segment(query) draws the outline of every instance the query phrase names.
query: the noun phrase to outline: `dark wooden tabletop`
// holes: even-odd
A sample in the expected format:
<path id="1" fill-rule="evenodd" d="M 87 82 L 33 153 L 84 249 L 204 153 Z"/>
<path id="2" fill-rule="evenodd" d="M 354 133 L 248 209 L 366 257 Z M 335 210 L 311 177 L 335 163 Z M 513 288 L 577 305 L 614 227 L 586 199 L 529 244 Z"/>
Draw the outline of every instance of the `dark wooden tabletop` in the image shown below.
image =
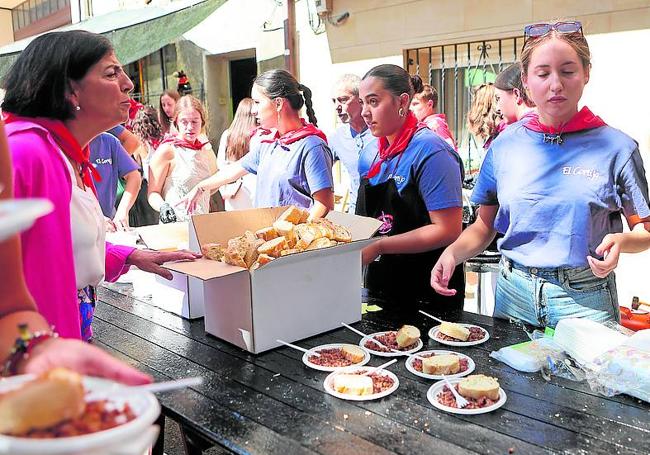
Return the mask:
<path id="1" fill-rule="evenodd" d="M 446 315 L 431 307 L 420 307 L 426 311 L 464 322 L 480 324 L 490 332 L 491 339 L 479 346 L 453 349 L 468 355 L 476 362 L 476 372 L 496 377 L 507 394 L 507 401 L 503 407 L 491 413 L 471 416 L 455 415 L 436 410 L 426 399 L 426 392 L 433 382 L 410 374 L 401 360 L 389 368 L 399 377 L 400 386 L 393 394 L 380 400 L 361 402 L 343 401 L 325 393 L 322 383 L 327 373 L 308 368 L 301 361 L 302 353 L 289 348 L 280 348 L 255 356 L 205 333 L 203 319 L 190 321 L 164 311 L 141 299 L 131 298 L 131 285 L 112 284 L 100 289 L 94 329 L 96 343 L 118 357 L 162 380 L 198 375 L 204 377 L 204 384 L 196 388 L 158 394 L 164 414 L 178 423 L 193 440 L 220 446 L 228 452 L 247 454 L 373 454 L 392 453 L 415 454 L 508 454 L 570 453 L 575 454 L 647 454 L 650 437 L 650 404 L 626 396 L 604 397 L 592 392 L 586 382 L 577 382 L 555 377 L 548 383 L 538 374 L 521 373 L 489 357 L 491 351 L 528 339 L 522 330 L 507 322 L 469 313 Z M 416 307 L 391 309 L 387 302 L 374 301 L 385 310 L 366 315 L 355 327 L 366 333 L 396 329 L 406 323 L 420 327 L 427 350 L 447 348 L 427 338 L 426 332 L 435 323 L 417 312 Z M 304 348 L 335 342 L 358 343 L 359 337 L 347 329 L 340 329 L 298 342 Z M 375 366 L 385 362 L 386 358 L 373 356 L 369 364 Z"/>

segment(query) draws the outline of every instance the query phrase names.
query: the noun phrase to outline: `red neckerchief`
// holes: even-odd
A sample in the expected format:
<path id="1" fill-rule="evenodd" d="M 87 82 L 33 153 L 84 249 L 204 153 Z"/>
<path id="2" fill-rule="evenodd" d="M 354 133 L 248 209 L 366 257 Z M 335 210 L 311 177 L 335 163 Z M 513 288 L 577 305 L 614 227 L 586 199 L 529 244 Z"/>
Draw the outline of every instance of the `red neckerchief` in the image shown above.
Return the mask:
<path id="1" fill-rule="evenodd" d="M 262 138 L 261 143 L 272 143 L 278 141 L 281 145 L 286 146 L 306 137 L 314 135 L 319 137 L 327 143 L 327 137 L 322 131 L 312 124 L 308 123 L 303 119 L 301 119 L 302 127 L 288 132 L 283 135 L 280 135 L 279 131 L 275 129 L 268 130 L 260 127 L 254 132 Z"/>
<path id="2" fill-rule="evenodd" d="M 375 161 L 367 174 L 368 179 L 372 178 L 377 175 L 380 171 L 382 163 L 393 157 L 398 155 L 406 149 L 415 133 L 421 129 L 427 128 L 426 124 L 419 122 L 413 113 L 409 111 L 406 117 L 405 121 L 393 143 L 389 144 L 386 137 L 380 137 L 378 145 L 379 150 L 378 152 L 379 160 Z"/>
<path id="3" fill-rule="evenodd" d="M 22 121 L 34 123 L 42 127 L 48 131 L 56 143 L 67 157 L 81 166 L 81 177 L 84 185 L 92 189 L 96 196 L 97 193 L 93 181 L 101 182 L 101 177 L 99 173 L 90 162 L 89 156 L 90 154 L 88 144 L 82 149 L 76 139 L 62 121 L 54 119 L 40 117 L 36 118 L 32 117 L 22 117 L 8 112 L 4 112 L 4 121 L 8 124 L 17 121 Z"/>
<path id="4" fill-rule="evenodd" d="M 202 149 L 206 145 L 210 142 L 200 142 L 197 137 L 192 143 L 184 139 L 181 139 L 171 135 L 166 135 L 160 144 L 172 143 L 175 146 L 186 148 L 197 151 Z"/>
<path id="5" fill-rule="evenodd" d="M 570 133 L 597 128 L 602 126 L 606 126 L 606 123 L 599 117 L 594 114 L 585 106 L 579 111 L 567 122 L 556 129 L 550 126 L 544 125 L 540 122 L 538 116 L 530 116 L 532 117 L 523 125 L 530 130 L 541 133 L 557 135 L 565 133 Z"/>

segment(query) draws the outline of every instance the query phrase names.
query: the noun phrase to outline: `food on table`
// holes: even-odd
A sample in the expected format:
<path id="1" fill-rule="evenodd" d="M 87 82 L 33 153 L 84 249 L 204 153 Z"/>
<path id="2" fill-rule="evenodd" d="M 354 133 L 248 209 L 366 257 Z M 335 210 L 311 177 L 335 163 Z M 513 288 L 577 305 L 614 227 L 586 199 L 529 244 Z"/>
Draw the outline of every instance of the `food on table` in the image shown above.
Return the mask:
<path id="1" fill-rule="evenodd" d="M 360 396 L 373 394 L 373 380 L 370 376 L 366 376 L 355 374 L 339 374 L 334 377 L 333 384 L 333 389 L 342 394 L 359 395 Z"/>
<path id="2" fill-rule="evenodd" d="M 282 250 L 289 248 L 285 237 L 281 236 L 266 242 L 259 246 L 257 250 L 259 254 L 265 254 L 274 257 L 279 257 Z"/>
<path id="3" fill-rule="evenodd" d="M 457 355 L 449 354 L 442 355 L 438 355 L 427 358 L 422 362 L 422 370 L 424 374 L 439 375 L 443 374 L 446 375 L 455 374 L 460 372 L 460 359 Z"/>
<path id="4" fill-rule="evenodd" d="M 224 248 L 221 244 L 217 243 L 209 243 L 202 245 L 201 250 L 202 254 L 207 258 L 212 260 L 219 261 L 223 260 L 225 252 Z"/>
<path id="5" fill-rule="evenodd" d="M 336 242 L 324 237 L 322 237 L 313 241 L 305 250 L 305 251 L 309 251 L 317 249 L 326 248 L 332 246 L 336 246 Z"/>
<path id="6" fill-rule="evenodd" d="M 478 326 L 468 327 L 469 333 L 468 339 L 464 340 L 444 334 L 439 330 L 437 334 L 436 333 L 436 338 L 444 341 L 463 342 L 463 341 L 468 342 L 472 342 L 482 340 L 486 335 L 486 331 Z"/>
<path id="7" fill-rule="evenodd" d="M 364 350 L 359 347 L 351 345 L 340 347 L 327 348 L 316 351 L 319 355 L 312 355 L 308 357 L 308 361 L 316 365 L 327 367 L 344 367 L 359 363 L 363 361 L 366 354 Z"/>
<path id="8" fill-rule="evenodd" d="M 458 358 L 459 369 L 454 373 L 440 372 L 434 372 L 436 371 L 435 367 L 428 366 L 428 371 L 424 371 L 423 361 L 418 358 L 414 358 L 412 362 L 413 367 L 416 371 L 434 375 L 447 374 L 454 374 L 461 373 L 465 371 L 469 368 L 469 361 L 467 357 L 462 357 L 454 355 Z M 417 356 L 425 359 L 437 357 L 441 357 L 444 355 L 440 354 L 436 355 L 435 353 L 426 353 L 420 354 L 420 352 Z"/>
<path id="9" fill-rule="evenodd" d="M 375 335 L 372 338 L 380 342 L 383 346 L 373 342 L 371 338 L 364 343 L 364 347 L 377 352 L 390 352 L 391 349 L 402 351 L 408 351 L 415 348 L 417 345 L 419 338 L 415 340 L 412 344 L 406 346 L 400 347 L 397 342 L 397 331 L 390 331 L 383 334 Z M 382 347 L 385 346 L 386 348 Z"/>
<path id="10" fill-rule="evenodd" d="M 463 409 L 478 409 L 488 407 L 497 403 L 499 399 L 499 384 L 496 378 L 483 375 L 471 375 L 462 379 L 459 383 L 454 385 L 458 393 L 468 400 L 469 404 Z M 447 386 L 444 386 L 442 391 L 438 394 L 437 398 L 440 403 L 446 406 L 456 408 L 458 407 L 452 392 Z"/>
<path id="11" fill-rule="evenodd" d="M 401 348 L 412 345 L 418 341 L 421 335 L 418 328 L 410 325 L 405 325 L 399 329 L 397 333 L 396 340 L 398 347 Z"/>
<path id="12" fill-rule="evenodd" d="M 0 433 L 17 437 L 38 438 L 56 438 L 83 435 L 112 428 L 133 420 L 136 416 L 127 403 L 121 410 L 105 399 L 86 403 L 84 399 L 84 390 L 81 376 L 74 372 L 61 368 L 56 368 L 23 385 L 19 388 L 0 395 Z"/>
<path id="13" fill-rule="evenodd" d="M 439 332 L 445 335 L 458 340 L 463 341 L 467 341 L 469 337 L 470 333 L 469 329 L 465 327 L 455 323 L 447 322 L 443 322 L 439 328 Z"/>

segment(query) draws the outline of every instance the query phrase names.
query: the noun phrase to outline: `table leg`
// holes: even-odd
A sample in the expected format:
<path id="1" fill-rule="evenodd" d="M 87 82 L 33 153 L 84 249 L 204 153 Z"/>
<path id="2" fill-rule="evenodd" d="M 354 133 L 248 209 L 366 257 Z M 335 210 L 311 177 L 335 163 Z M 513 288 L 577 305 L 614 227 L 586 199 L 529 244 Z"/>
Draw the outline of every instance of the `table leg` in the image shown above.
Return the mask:
<path id="1" fill-rule="evenodd" d="M 197 433 L 183 425 L 179 425 L 184 447 L 185 453 L 187 455 L 202 455 L 204 450 L 211 448 L 214 444 L 209 441 Z"/>

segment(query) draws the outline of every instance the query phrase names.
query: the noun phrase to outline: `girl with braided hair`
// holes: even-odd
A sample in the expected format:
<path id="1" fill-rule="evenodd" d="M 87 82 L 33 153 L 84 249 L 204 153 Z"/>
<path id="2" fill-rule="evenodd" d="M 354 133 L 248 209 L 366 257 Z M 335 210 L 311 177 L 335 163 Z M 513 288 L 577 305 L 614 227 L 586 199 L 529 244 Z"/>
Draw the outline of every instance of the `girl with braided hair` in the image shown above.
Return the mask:
<path id="1" fill-rule="evenodd" d="M 287 205 L 294 205 L 310 210 L 310 218 L 320 218 L 334 207 L 332 167 L 332 154 L 326 142 L 326 135 L 315 126 L 317 121 L 312 105 L 312 94 L 308 87 L 301 84 L 286 70 L 270 70 L 257 77 L 252 88 L 253 112 L 260 126 L 251 140 L 250 152 L 242 158 L 197 184 L 181 202 L 191 214 L 204 191 L 213 191 L 250 173 L 258 175 L 254 203 L 255 207 L 275 207 Z M 309 123 L 300 117 L 300 109 L 305 106 Z"/>

